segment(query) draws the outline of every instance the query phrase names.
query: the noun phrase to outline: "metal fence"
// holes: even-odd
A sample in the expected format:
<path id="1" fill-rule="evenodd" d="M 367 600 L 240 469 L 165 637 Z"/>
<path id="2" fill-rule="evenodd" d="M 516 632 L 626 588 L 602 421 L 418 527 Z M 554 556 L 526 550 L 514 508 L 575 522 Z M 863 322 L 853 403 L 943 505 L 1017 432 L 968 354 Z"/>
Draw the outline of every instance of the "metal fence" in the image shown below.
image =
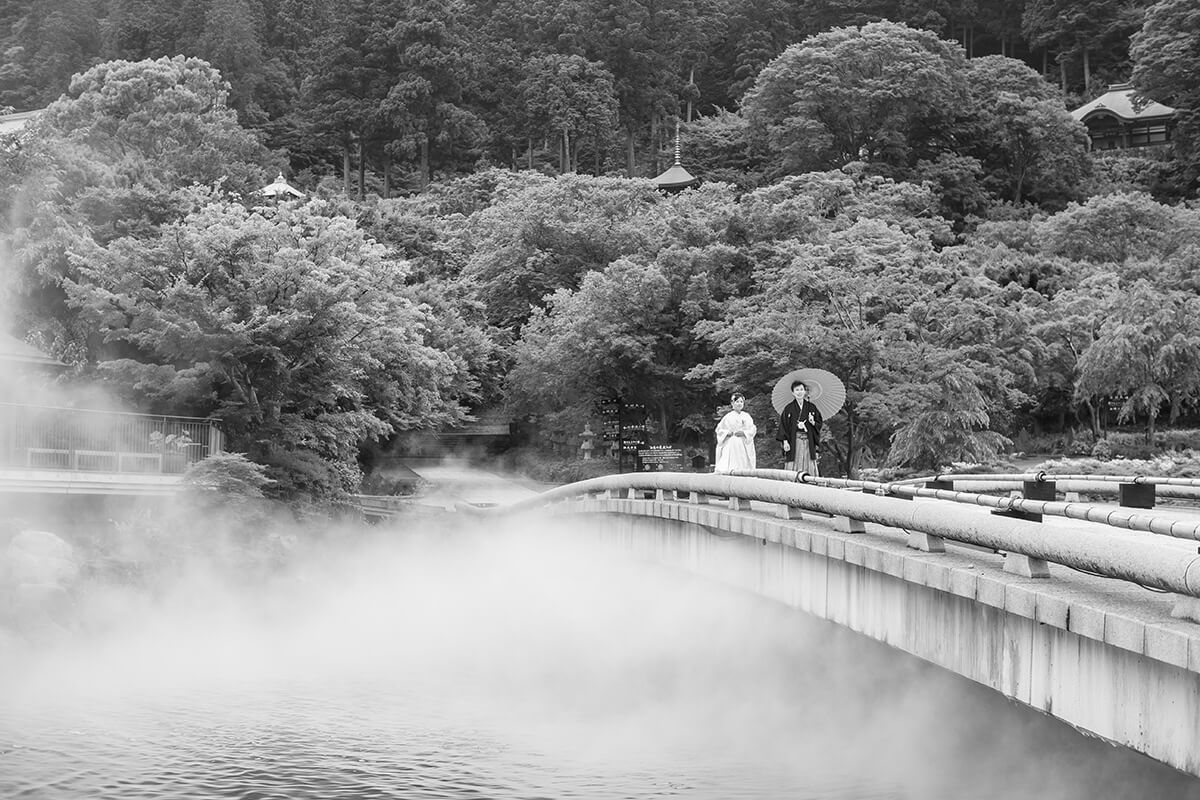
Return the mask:
<path id="1" fill-rule="evenodd" d="M 191 464 L 223 449 L 222 434 L 213 421 L 201 418 L 139 414 L 4 403 L 0 403 L 0 463 L 9 468 L 152 474 L 176 474 L 184 472 Z"/>

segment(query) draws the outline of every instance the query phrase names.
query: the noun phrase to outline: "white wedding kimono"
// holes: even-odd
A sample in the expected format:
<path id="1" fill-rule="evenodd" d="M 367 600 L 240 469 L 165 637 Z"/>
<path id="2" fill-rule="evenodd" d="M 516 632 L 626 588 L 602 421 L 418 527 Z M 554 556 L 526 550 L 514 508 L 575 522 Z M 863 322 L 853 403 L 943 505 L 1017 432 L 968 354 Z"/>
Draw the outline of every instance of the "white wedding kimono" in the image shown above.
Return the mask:
<path id="1" fill-rule="evenodd" d="M 757 464 L 753 439 L 756 433 L 756 427 L 750 415 L 744 411 L 730 411 L 719 422 L 716 429 L 717 442 L 715 472 L 726 473 L 735 469 L 755 469 Z M 733 434 L 740 431 L 744 435 L 738 436 Z"/>

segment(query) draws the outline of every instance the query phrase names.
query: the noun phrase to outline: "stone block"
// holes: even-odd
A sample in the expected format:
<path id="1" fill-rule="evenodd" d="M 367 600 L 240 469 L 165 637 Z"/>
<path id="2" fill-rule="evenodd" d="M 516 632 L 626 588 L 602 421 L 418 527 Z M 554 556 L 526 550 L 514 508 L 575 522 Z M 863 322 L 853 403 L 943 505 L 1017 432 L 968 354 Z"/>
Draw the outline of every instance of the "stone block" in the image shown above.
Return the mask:
<path id="1" fill-rule="evenodd" d="M 731 496 L 728 499 L 728 506 L 730 510 L 737 511 L 749 511 L 751 508 L 751 502 L 747 499 Z"/>
<path id="2" fill-rule="evenodd" d="M 845 540 L 837 537 L 826 537 L 827 557 L 831 559 L 844 560 L 845 548 Z"/>
<path id="3" fill-rule="evenodd" d="M 1006 582 L 988 575 L 978 575 L 976 598 L 979 602 L 1001 609 L 1005 608 Z"/>
<path id="4" fill-rule="evenodd" d="M 919 558 L 904 558 L 902 577 L 905 581 L 919 585 L 925 585 L 926 577 L 925 562 Z"/>
<path id="5" fill-rule="evenodd" d="M 1067 621 L 1070 604 L 1066 599 L 1040 592 L 1037 597 L 1034 617 L 1036 621 L 1062 629 L 1067 629 Z"/>
<path id="6" fill-rule="evenodd" d="M 1109 612 L 1105 614 L 1104 641 L 1114 646 L 1137 653 L 1144 653 L 1146 640 L 1146 627 L 1144 621 L 1119 612 Z"/>
<path id="7" fill-rule="evenodd" d="M 848 563 L 858 565 L 864 565 L 865 549 L 861 543 L 852 540 L 843 542 L 844 550 L 844 560 Z"/>
<path id="8" fill-rule="evenodd" d="M 873 571 L 880 572 L 884 571 L 883 563 L 884 553 L 876 547 L 864 547 L 864 556 L 862 564 L 865 567 Z"/>
<path id="9" fill-rule="evenodd" d="M 834 516 L 832 519 L 835 530 L 844 533 L 865 533 L 865 525 L 861 520 L 857 520 L 841 516 Z"/>
<path id="10" fill-rule="evenodd" d="M 793 520 L 802 518 L 802 513 L 800 508 L 783 504 L 776 504 L 776 518 Z"/>
<path id="11" fill-rule="evenodd" d="M 904 563 L 906 560 L 905 556 L 899 553 L 885 551 L 881 551 L 881 571 L 885 573 L 899 578 L 903 578 L 904 572 Z"/>
<path id="12" fill-rule="evenodd" d="M 1013 614 L 1030 619 L 1036 619 L 1036 604 L 1038 592 L 1030 587 L 1019 583 L 1008 583 L 1005 589 L 1005 610 Z"/>
<path id="13" fill-rule="evenodd" d="M 941 559 L 931 559 L 925 562 L 925 585 L 931 588 L 946 592 L 950 592 L 950 577 L 952 573 L 952 568 Z"/>
<path id="14" fill-rule="evenodd" d="M 977 596 L 978 586 L 978 574 L 973 568 L 955 568 L 950 571 L 949 582 L 949 591 L 954 594 L 968 599 L 975 600 Z"/>
<path id="15" fill-rule="evenodd" d="M 794 545 L 797 549 L 807 551 L 811 549 L 811 534 L 806 529 L 794 529 Z"/>
<path id="16" fill-rule="evenodd" d="M 1004 570 L 1023 577 L 1036 578 L 1050 578 L 1049 564 L 1042 559 L 1017 553 L 1010 552 L 1005 554 Z"/>
<path id="17" fill-rule="evenodd" d="M 1099 641 L 1104 641 L 1105 615 L 1103 611 L 1092 606 L 1077 602 L 1071 602 L 1068 614 L 1068 630 L 1081 636 Z"/>
<path id="18" fill-rule="evenodd" d="M 945 548 L 944 541 L 941 537 L 926 533 L 917 531 L 909 531 L 906 543 L 907 547 L 914 549 L 932 553 L 945 553 Z"/>
<path id="19" fill-rule="evenodd" d="M 1189 665 L 1189 652 L 1190 642 L 1200 634 L 1195 625 L 1190 623 L 1171 623 L 1167 624 L 1153 624 L 1145 626 L 1145 656 L 1186 669 Z"/>
<path id="20" fill-rule="evenodd" d="M 1200 623 L 1200 598 L 1183 595 L 1176 595 L 1174 604 L 1170 612 L 1172 617 L 1179 619 L 1188 620 L 1195 623 Z"/>

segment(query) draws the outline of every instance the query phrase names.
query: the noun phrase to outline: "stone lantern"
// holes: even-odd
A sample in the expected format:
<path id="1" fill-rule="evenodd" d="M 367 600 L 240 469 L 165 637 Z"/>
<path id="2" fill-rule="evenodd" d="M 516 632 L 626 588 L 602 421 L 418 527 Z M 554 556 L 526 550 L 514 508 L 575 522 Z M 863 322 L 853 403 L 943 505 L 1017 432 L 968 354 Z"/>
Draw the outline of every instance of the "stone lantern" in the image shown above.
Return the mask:
<path id="1" fill-rule="evenodd" d="M 592 456 L 592 452 L 594 448 L 593 438 L 596 436 L 590 427 L 590 422 L 585 423 L 585 428 L 579 435 L 582 440 L 579 449 L 584 460 L 590 460 Z"/>

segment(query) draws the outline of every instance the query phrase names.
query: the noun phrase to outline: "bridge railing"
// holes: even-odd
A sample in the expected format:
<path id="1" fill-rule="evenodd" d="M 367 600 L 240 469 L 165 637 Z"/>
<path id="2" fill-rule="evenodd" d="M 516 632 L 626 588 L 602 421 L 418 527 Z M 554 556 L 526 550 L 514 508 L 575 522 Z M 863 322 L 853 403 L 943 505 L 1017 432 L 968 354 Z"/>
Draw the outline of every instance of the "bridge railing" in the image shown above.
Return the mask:
<path id="1" fill-rule="evenodd" d="M 963 504 L 989 507 L 997 512 L 1023 516 L 1032 521 L 1040 520 L 1042 516 L 1056 516 L 1186 539 L 1200 540 L 1200 521 L 1172 518 L 1087 503 L 1036 499 L 1017 496 L 998 496 L 976 492 L 932 488 L 915 486 L 910 480 L 890 483 L 820 477 L 783 470 L 746 470 L 730 473 L 736 476 L 757 477 L 866 491 L 879 495 L 913 498 L 917 497 L 943 500 Z"/>
<path id="2" fill-rule="evenodd" d="M 176 474 L 184 472 L 191 464 L 223 449 L 222 433 L 211 420 L 191 417 L 153 415 L 7 403 L 0 403 L 0 465 L 10 469 L 25 469 L 151 474 Z"/>
<path id="3" fill-rule="evenodd" d="M 1029 473 L 1004 474 L 946 473 L 906 479 L 888 484 L 893 486 L 922 484 L 928 488 L 944 488 L 968 486 L 975 492 L 1002 492 L 1026 489 L 1031 485 L 1037 485 L 1070 497 L 1081 494 L 1118 496 L 1120 505 L 1147 508 L 1153 507 L 1158 496 L 1200 502 L 1200 479 L 1137 475 L 1071 474 L 1056 474 L 1040 471 Z"/>
<path id="4" fill-rule="evenodd" d="M 658 501 L 706 504 L 714 496 L 729 498 L 730 509 L 748 509 L 750 501 L 775 505 L 778 516 L 794 519 L 793 510 L 809 511 L 849 522 L 839 527 L 844 533 L 864 533 L 866 522 L 928 537 L 923 548 L 938 552 L 942 539 L 1006 553 L 1005 569 L 1036 577 L 1048 577 L 1047 562 L 1179 594 L 1200 598 L 1200 554 L 1175 542 L 1128 536 L 1128 532 L 1102 526 L 1092 530 L 1080 530 L 978 512 L 980 510 L 949 503 L 917 503 L 904 498 L 761 477 L 683 473 L 649 473 L 606 476 L 559 487 L 504 507 L 475 511 L 479 513 L 515 513 L 566 501 L 574 502 L 603 495 L 607 500 L 638 501 L 650 497 Z"/>

